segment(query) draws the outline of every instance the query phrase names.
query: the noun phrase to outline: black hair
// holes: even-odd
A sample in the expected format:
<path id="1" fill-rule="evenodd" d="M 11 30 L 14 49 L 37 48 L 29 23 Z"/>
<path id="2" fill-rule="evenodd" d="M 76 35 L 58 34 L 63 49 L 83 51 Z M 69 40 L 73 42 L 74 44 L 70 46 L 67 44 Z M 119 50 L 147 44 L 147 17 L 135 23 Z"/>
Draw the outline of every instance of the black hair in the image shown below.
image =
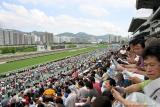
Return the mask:
<path id="1" fill-rule="evenodd" d="M 126 51 L 130 51 L 132 49 L 129 47 L 127 47 Z"/>
<path id="2" fill-rule="evenodd" d="M 95 83 L 95 78 L 91 76 L 90 78 L 89 76 L 89 80 L 93 83 Z"/>
<path id="3" fill-rule="evenodd" d="M 99 96 L 93 101 L 92 106 L 93 107 L 112 107 L 112 103 L 110 99 L 106 96 Z"/>
<path id="4" fill-rule="evenodd" d="M 92 71 L 91 74 L 91 76 L 95 77 L 95 73 L 96 75 L 95 71 Z"/>
<path id="5" fill-rule="evenodd" d="M 65 92 L 69 94 L 71 93 L 71 90 L 67 87 L 66 89 L 65 87 Z"/>
<path id="6" fill-rule="evenodd" d="M 102 67 L 103 74 L 105 71 L 106 73 L 106 69 L 110 67 L 107 67 L 106 65 Z"/>
<path id="7" fill-rule="evenodd" d="M 129 41 L 129 45 L 131 45 L 132 44 L 134 39 L 133 39 Z"/>
<path id="8" fill-rule="evenodd" d="M 43 102 L 49 102 L 50 100 L 48 97 L 44 96 L 43 98 Z"/>
<path id="9" fill-rule="evenodd" d="M 59 104 L 63 104 L 63 100 L 60 98 L 56 98 L 55 103 Z"/>
<path id="10" fill-rule="evenodd" d="M 142 55 L 143 59 L 147 59 L 148 56 L 151 56 L 156 57 L 159 62 L 160 62 L 160 44 L 158 43 L 159 44 L 152 45 L 145 48 L 145 50 L 144 50 Z"/>
<path id="11" fill-rule="evenodd" d="M 106 96 L 112 101 L 116 100 L 115 99 L 112 94 L 111 91 L 105 91 L 101 94 L 104 96 Z"/>
<path id="12" fill-rule="evenodd" d="M 95 74 L 91 73 L 91 76 L 95 77 Z"/>
<path id="13" fill-rule="evenodd" d="M 74 85 L 76 84 L 75 80 L 70 80 L 70 84 L 71 83 L 70 85 Z"/>
<path id="14" fill-rule="evenodd" d="M 61 92 L 57 92 L 57 96 L 62 96 Z"/>
<path id="15" fill-rule="evenodd" d="M 110 78 L 106 79 L 109 80 L 109 84 L 112 86 L 116 86 L 116 81 L 114 79 Z"/>
<path id="16" fill-rule="evenodd" d="M 110 60 L 107 59 L 106 62 L 105 67 L 108 68 L 109 68 L 111 64 Z"/>
<path id="17" fill-rule="evenodd" d="M 140 44 L 142 48 L 145 48 L 145 40 L 143 39 L 134 39 L 129 43 L 132 44 L 134 46 L 138 44 Z"/>
<path id="18" fill-rule="evenodd" d="M 37 107 L 45 107 L 44 104 L 40 103 L 40 105 L 39 103 Z"/>
<path id="19" fill-rule="evenodd" d="M 82 86 L 83 88 L 84 84 L 83 81 L 78 81 L 78 85 Z"/>
<path id="20" fill-rule="evenodd" d="M 112 51 L 111 54 L 112 55 L 115 53 Z"/>
<path id="21" fill-rule="evenodd" d="M 93 86 L 92 82 L 88 81 L 85 83 L 85 84 L 87 88 L 92 89 L 93 89 Z"/>

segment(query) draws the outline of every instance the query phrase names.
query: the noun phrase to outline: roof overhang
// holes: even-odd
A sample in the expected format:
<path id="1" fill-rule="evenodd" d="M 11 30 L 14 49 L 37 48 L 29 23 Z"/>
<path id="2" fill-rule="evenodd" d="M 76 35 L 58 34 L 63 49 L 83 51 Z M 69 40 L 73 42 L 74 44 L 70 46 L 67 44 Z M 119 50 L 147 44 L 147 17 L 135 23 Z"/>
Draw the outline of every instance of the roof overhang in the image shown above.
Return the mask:
<path id="1" fill-rule="evenodd" d="M 131 22 L 130 26 L 128 30 L 128 32 L 135 32 L 143 23 L 147 21 L 147 18 L 133 18 Z"/>
<path id="2" fill-rule="evenodd" d="M 144 37 L 150 35 L 150 30 L 148 29 L 145 30 L 136 35 L 134 35 L 135 38 L 139 38 Z"/>
<path id="3" fill-rule="evenodd" d="M 151 22 L 147 21 L 141 25 L 141 26 L 137 29 L 141 31 L 145 30 L 150 27 L 150 23 Z"/>
<path id="4" fill-rule="evenodd" d="M 152 21 L 157 19 L 158 17 L 160 20 L 160 6 L 155 12 L 152 17 L 151 20 Z"/>
<path id="5" fill-rule="evenodd" d="M 136 8 L 139 9 L 144 8 L 151 9 L 158 8 L 160 5 L 160 1 L 158 0 L 136 0 Z"/>

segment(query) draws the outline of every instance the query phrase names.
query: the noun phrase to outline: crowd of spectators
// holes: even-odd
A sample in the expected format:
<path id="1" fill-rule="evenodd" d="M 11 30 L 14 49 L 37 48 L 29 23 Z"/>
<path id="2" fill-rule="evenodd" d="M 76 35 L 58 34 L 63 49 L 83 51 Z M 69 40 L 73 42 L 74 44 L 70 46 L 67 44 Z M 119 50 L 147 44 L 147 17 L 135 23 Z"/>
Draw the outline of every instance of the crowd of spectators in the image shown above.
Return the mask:
<path id="1" fill-rule="evenodd" d="M 64 60 L 49 63 L 34 67 L 34 68 L 25 70 L 22 72 L 17 73 L 13 75 L 10 75 L 1 80 L 0 97 L 1 105 L 4 107 L 160 107 L 160 67 L 160 44 L 156 43 L 145 46 L 145 40 L 142 38 L 135 38 L 130 41 L 128 45 L 124 45 L 119 49 L 117 49 L 110 47 L 106 49 L 100 49 L 96 51 L 81 55 L 64 59 Z"/>

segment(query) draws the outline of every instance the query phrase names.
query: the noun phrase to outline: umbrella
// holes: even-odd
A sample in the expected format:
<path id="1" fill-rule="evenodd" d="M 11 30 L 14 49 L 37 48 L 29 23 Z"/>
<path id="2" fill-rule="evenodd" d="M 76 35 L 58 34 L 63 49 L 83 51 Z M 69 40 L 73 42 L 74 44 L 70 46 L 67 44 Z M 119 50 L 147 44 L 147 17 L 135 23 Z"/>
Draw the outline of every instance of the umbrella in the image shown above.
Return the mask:
<path id="1" fill-rule="evenodd" d="M 50 88 L 48 89 L 46 89 L 43 94 L 43 95 L 50 96 L 54 96 L 55 94 L 55 90 Z"/>

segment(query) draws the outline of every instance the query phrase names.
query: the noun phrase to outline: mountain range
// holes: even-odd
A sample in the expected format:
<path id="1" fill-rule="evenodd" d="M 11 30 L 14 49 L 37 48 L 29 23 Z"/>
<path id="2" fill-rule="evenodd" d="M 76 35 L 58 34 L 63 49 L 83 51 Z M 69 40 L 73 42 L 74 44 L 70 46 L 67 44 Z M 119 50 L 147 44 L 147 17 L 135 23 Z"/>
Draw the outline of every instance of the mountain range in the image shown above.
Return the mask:
<path id="1" fill-rule="evenodd" d="M 120 35 L 109 34 L 103 35 L 92 35 L 82 32 L 76 33 L 76 34 L 68 32 L 64 32 L 66 33 L 57 34 L 56 36 L 63 37 L 70 37 L 81 38 L 85 38 L 87 40 L 105 40 L 103 41 L 108 40 L 110 39 L 108 38 L 112 38 L 120 36 Z"/>

